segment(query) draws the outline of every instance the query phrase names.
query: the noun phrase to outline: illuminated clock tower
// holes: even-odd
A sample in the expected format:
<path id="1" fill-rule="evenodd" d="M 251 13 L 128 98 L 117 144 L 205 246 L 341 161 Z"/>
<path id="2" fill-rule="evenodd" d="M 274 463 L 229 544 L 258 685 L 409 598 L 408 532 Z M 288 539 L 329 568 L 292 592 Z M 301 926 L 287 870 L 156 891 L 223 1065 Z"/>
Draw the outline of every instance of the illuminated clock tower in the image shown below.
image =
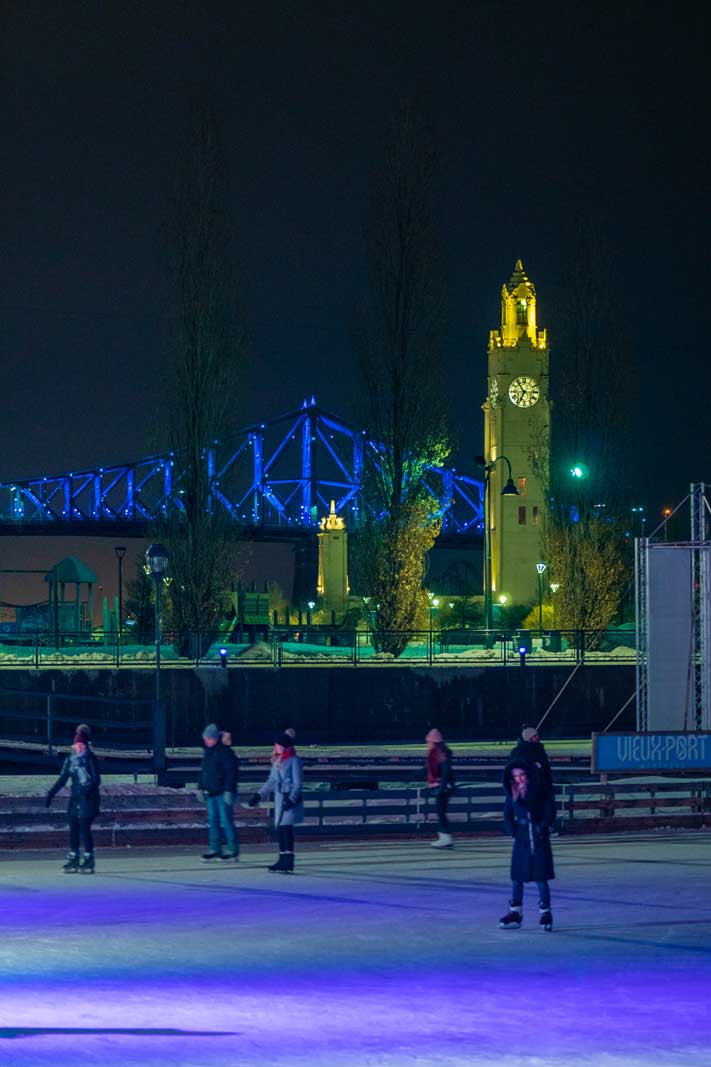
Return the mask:
<path id="1" fill-rule="evenodd" d="M 485 417 L 484 453 L 489 472 L 486 520 L 488 531 L 491 594 L 494 605 L 504 596 L 506 604 L 537 601 L 539 585 L 536 564 L 542 562 L 542 538 L 550 446 L 550 402 L 548 396 L 548 376 L 549 358 L 546 331 L 537 329 L 535 288 L 518 259 L 510 280 L 502 286 L 501 328 L 490 332 L 488 352 L 488 396 L 483 406 Z M 505 457 L 510 461 L 512 478 L 519 495 L 501 495 L 510 474 L 506 462 Z"/>

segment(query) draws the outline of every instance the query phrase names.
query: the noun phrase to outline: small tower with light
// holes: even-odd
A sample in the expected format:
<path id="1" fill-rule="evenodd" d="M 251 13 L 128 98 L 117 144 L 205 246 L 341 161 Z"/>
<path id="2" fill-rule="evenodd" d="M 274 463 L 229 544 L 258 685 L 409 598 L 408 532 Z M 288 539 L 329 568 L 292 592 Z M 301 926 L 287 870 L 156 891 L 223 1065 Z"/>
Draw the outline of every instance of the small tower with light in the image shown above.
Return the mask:
<path id="1" fill-rule="evenodd" d="M 543 521 L 546 507 L 550 448 L 550 403 L 548 393 L 549 356 L 546 329 L 538 329 L 536 289 L 518 259 L 510 280 L 503 285 L 501 299 L 501 328 L 490 332 L 488 351 L 488 394 L 483 406 L 485 417 L 484 457 L 488 465 L 503 455 L 510 461 L 518 497 L 502 497 L 503 479 L 507 471 L 505 465 L 499 464 L 491 469 L 486 516 L 491 546 L 491 591 L 495 601 L 505 594 L 509 603 L 526 603 L 535 601 L 538 588 L 537 563 L 541 562 Z"/>
<path id="2" fill-rule="evenodd" d="M 349 593 L 347 535 L 344 518 L 336 514 L 335 501 L 331 500 L 329 515 L 321 519 L 319 526 L 318 541 L 318 572 L 317 591 L 322 600 L 323 609 L 335 611 L 337 615 L 341 615 L 346 611 Z"/>

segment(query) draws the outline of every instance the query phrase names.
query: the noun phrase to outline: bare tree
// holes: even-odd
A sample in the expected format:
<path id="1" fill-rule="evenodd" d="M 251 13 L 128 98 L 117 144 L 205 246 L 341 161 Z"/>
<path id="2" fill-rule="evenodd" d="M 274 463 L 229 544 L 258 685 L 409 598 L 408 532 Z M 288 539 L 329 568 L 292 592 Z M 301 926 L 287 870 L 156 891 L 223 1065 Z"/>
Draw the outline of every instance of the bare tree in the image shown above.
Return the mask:
<path id="1" fill-rule="evenodd" d="M 625 549 L 623 510 L 625 506 L 625 419 L 634 395 L 632 356 L 623 327 L 619 295 L 622 288 L 615 276 L 615 263 L 599 222 L 588 219 L 578 223 L 556 318 L 559 323 L 558 354 L 553 363 L 554 409 L 549 511 L 544 534 L 550 579 L 561 585 L 556 597 L 557 624 L 566 628 L 604 629 L 614 616 L 629 578 L 629 554 Z M 580 464 L 589 472 L 583 479 L 570 476 L 573 464 Z"/>
<path id="2" fill-rule="evenodd" d="M 172 582 L 170 591 L 175 628 L 181 633 L 213 627 L 220 605 L 220 596 L 229 581 L 233 533 L 225 516 L 213 500 L 214 478 L 208 463 L 208 452 L 215 439 L 224 434 L 236 403 L 239 373 L 246 341 L 239 323 L 227 201 L 226 170 L 215 113 L 202 101 L 193 107 L 191 126 L 175 186 L 167 228 L 168 265 L 175 299 L 172 345 L 173 398 L 170 409 L 170 437 L 182 476 L 161 532 L 170 545 Z"/>
<path id="3" fill-rule="evenodd" d="M 625 420 L 635 396 L 635 380 L 631 347 L 625 331 L 620 300 L 621 284 L 616 275 L 615 258 L 607 242 L 601 222 L 586 218 L 577 223 L 555 317 L 558 324 L 558 336 L 552 376 L 555 410 L 553 424 L 551 490 L 555 498 L 571 502 L 580 510 L 601 502 L 618 507 L 625 491 Z M 589 467 L 589 478 L 578 481 L 569 479 L 569 467 L 580 460 Z"/>
<path id="4" fill-rule="evenodd" d="M 372 508 L 357 541 L 361 579 L 375 603 L 375 647 L 399 655 L 408 639 L 392 634 L 421 625 L 426 615 L 426 595 L 422 586 L 427 552 L 439 532 L 441 521 L 436 515 L 437 504 L 425 484 L 427 466 L 444 463 L 449 451 L 440 376 L 442 361 L 441 344 L 444 326 L 444 289 L 440 250 L 433 221 L 431 204 L 437 159 L 420 117 L 411 106 L 402 105 L 391 123 L 383 162 L 374 181 L 366 230 L 369 294 L 358 332 L 358 350 L 365 426 L 379 456 L 366 470 L 366 493 Z"/>

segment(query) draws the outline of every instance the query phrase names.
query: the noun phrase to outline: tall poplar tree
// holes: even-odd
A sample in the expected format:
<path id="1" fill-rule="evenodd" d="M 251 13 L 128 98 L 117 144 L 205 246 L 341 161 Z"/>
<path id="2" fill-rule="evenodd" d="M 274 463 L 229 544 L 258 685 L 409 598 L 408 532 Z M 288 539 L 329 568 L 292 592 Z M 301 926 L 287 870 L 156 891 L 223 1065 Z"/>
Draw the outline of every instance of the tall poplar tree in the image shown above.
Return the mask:
<path id="1" fill-rule="evenodd" d="M 225 434 L 237 401 L 238 380 L 246 341 L 239 321 L 236 282 L 228 207 L 227 172 L 215 113 L 205 102 L 195 103 L 170 206 L 166 243 L 174 309 L 171 340 L 173 391 L 169 414 L 171 443 L 182 475 L 160 532 L 169 546 L 173 623 L 180 634 L 209 629 L 216 623 L 221 593 L 229 586 L 233 532 L 223 511 L 212 499 L 213 485 L 206 454 L 212 443 Z"/>
<path id="2" fill-rule="evenodd" d="M 427 551 L 432 547 L 442 523 L 436 515 L 438 503 L 425 485 L 428 465 L 441 465 L 450 453 L 441 384 L 442 345 L 445 317 L 442 261 L 433 218 L 432 200 L 436 173 L 436 153 L 419 114 L 409 105 L 402 105 L 390 123 L 383 159 L 373 181 L 366 232 L 369 291 L 357 334 L 363 418 L 373 450 L 365 475 L 365 495 L 370 507 L 357 540 L 357 556 L 362 584 L 371 597 L 375 647 L 399 656 L 408 642 L 403 632 L 424 624 L 428 602 L 423 587 Z"/>

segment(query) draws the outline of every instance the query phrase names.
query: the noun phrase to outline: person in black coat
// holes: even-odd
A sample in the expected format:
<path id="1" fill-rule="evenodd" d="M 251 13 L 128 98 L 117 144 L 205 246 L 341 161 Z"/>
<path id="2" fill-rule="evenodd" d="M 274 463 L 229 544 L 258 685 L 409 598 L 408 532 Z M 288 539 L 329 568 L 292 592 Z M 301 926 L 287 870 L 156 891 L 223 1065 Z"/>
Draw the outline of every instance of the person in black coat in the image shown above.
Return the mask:
<path id="1" fill-rule="evenodd" d="M 202 737 L 205 745 L 199 778 L 198 786 L 207 804 L 209 845 L 207 853 L 202 854 L 203 861 L 211 861 L 215 859 L 239 859 L 239 846 L 233 818 L 233 808 L 236 785 L 236 758 L 229 745 L 222 744 L 220 732 L 216 724 L 209 724 L 203 732 Z M 227 851 L 223 853 L 221 845 L 221 833 L 225 836 Z"/>
<path id="2" fill-rule="evenodd" d="M 504 829 L 514 840 L 511 862 L 511 898 L 508 912 L 500 919 L 499 926 L 504 929 L 518 929 L 522 921 L 524 883 L 533 881 L 537 883 L 539 895 L 540 925 L 543 930 L 552 931 L 552 920 L 549 882 L 555 877 L 549 831 L 555 816 L 553 799 L 541 782 L 537 765 L 516 758 L 505 767 L 503 783 L 506 796 L 504 808 Z"/>
<path id="3" fill-rule="evenodd" d="M 56 793 L 70 781 L 71 783 L 68 806 L 70 848 L 67 860 L 63 867 L 64 872 L 72 873 L 78 870 L 84 873 L 93 873 L 95 868 L 94 845 L 91 826 L 100 809 L 100 775 L 96 758 L 90 747 L 88 726 L 80 725 L 77 729 L 70 754 L 66 757 L 59 776 L 46 795 L 45 805 L 49 808 Z M 79 854 L 81 843 L 84 848 L 84 855 L 80 865 Z"/>
<path id="4" fill-rule="evenodd" d="M 230 767 L 230 788 L 224 791 L 223 799 L 227 812 L 228 818 L 232 819 L 234 831 L 234 855 L 236 859 L 239 854 L 239 836 L 238 831 L 234 824 L 233 816 L 239 777 L 239 760 L 232 746 L 232 735 L 230 731 L 222 731 L 220 737 L 221 743 L 228 755 Z"/>
<path id="5" fill-rule="evenodd" d="M 518 759 L 534 764 L 538 768 L 540 783 L 543 789 L 554 799 L 554 789 L 552 775 L 552 771 L 547 753 L 539 735 L 537 728 L 532 726 L 523 726 L 521 734 L 521 738 L 511 752 L 510 759 Z"/>

